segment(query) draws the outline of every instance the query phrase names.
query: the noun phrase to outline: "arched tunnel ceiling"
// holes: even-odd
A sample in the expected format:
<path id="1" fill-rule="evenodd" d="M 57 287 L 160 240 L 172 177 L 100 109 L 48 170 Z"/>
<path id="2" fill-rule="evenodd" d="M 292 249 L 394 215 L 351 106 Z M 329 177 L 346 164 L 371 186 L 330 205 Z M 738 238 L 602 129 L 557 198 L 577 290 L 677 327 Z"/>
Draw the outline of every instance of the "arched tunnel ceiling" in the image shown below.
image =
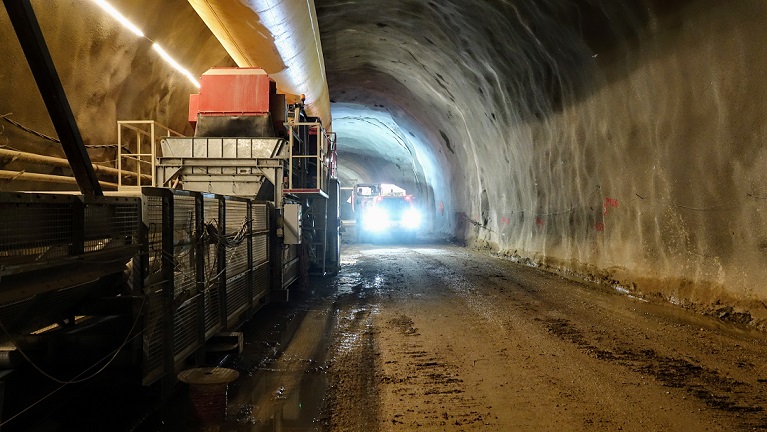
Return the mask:
<path id="1" fill-rule="evenodd" d="M 341 168 L 353 157 L 358 171 L 367 171 L 369 181 L 407 183 L 412 172 L 402 169 L 401 139 L 390 139 L 395 135 L 414 140 L 413 148 L 430 160 L 425 166 L 416 164 L 421 176 L 427 180 L 425 199 L 433 209 L 440 202 L 455 210 L 470 206 L 471 189 L 481 188 L 485 157 L 513 165 L 514 155 L 499 136 L 515 124 L 543 118 L 561 109 L 564 100 L 588 92 L 592 82 L 585 78 L 596 69 L 595 52 L 613 49 L 614 44 L 630 43 L 650 18 L 647 4 L 604 1 L 421 2 L 404 0 L 343 2 L 334 0 L 316 0 L 335 119 L 342 110 L 344 121 L 334 123 L 334 129 L 350 149 L 340 155 Z M 380 127 L 381 121 L 369 122 L 371 111 L 391 118 L 388 126 Z M 449 215 L 443 228 L 452 224 Z"/>

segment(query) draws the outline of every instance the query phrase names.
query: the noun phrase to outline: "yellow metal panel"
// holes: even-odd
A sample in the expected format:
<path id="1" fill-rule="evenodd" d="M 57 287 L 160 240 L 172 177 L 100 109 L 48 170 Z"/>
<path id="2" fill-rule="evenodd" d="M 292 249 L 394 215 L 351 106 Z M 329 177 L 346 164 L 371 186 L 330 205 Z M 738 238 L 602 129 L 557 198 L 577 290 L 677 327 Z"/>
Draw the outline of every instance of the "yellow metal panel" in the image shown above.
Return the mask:
<path id="1" fill-rule="evenodd" d="M 329 129 L 331 125 L 330 105 L 321 43 L 315 8 L 313 0 L 189 0 L 190 3 L 239 66 L 244 67 L 259 67 L 265 70 L 276 82 L 280 91 L 292 95 L 305 94 L 308 114 L 321 118 L 324 126 Z"/>

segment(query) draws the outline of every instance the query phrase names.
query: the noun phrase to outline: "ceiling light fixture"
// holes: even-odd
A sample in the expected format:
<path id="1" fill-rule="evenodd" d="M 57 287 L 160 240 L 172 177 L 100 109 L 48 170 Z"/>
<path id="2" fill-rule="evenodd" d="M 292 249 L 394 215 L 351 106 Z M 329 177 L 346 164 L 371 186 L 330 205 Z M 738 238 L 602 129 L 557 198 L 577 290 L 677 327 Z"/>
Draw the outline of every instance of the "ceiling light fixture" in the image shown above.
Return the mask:
<path id="1" fill-rule="evenodd" d="M 163 49 L 156 43 L 147 37 L 143 32 L 112 6 L 104 0 L 91 0 L 95 3 L 124 26 L 138 36 L 146 39 L 153 43 L 153 49 L 167 62 L 174 68 L 185 76 L 198 88 L 200 88 L 200 84 L 194 76 L 189 71 L 185 69 L 177 62 Z"/>
<path id="2" fill-rule="evenodd" d="M 197 88 L 201 88 L 200 84 L 190 72 L 185 69 L 168 54 L 161 46 L 156 43 L 153 43 L 153 49 L 160 54 L 161 57 L 178 71 L 187 77 Z"/>
<path id="3" fill-rule="evenodd" d="M 137 27 L 128 20 L 118 11 L 104 0 L 93 0 L 94 4 L 95 3 L 120 22 L 124 26 L 135 34 L 140 37 L 145 37 L 144 33 Z"/>

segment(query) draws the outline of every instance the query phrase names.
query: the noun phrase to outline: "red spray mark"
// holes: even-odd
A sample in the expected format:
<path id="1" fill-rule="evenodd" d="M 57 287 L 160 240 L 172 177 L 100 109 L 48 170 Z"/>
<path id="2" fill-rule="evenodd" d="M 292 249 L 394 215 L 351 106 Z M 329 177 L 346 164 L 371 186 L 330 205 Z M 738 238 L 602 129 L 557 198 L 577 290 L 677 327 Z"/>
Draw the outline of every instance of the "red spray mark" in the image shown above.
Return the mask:
<path id="1" fill-rule="evenodd" d="M 611 207 L 615 208 L 619 207 L 619 201 L 616 199 L 609 198 L 605 198 L 605 202 L 603 206 L 604 208 L 604 214 L 608 214 L 608 208 Z"/>
<path id="2" fill-rule="evenodd" d="M 605 226 L 603 222 L 598 222 L 595 227 L 597 232 L 602 232 L 605 230 Z"/>
<path id="3" fill-rule="evenodd" d="M 502 217 L 501 220 L 502 224 L 507 225 L 511 224 L 510 223 L 510 219 L 505 217 Z"/>
<path id="4" fill-rule="evenodd" d="M 543 227 L 545 225 L 545 221 L 539 217 L 536 217 L 535 220 L 536 225 L 540 227 Z"/>

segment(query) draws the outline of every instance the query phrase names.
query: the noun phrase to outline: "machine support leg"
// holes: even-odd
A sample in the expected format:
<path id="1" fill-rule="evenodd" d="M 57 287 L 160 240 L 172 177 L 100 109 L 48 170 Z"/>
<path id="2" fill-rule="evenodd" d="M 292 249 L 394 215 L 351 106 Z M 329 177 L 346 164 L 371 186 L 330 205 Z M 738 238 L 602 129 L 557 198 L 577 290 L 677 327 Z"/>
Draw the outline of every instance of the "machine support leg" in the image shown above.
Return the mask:
<path id="1" fill-rule="evenodd" d="M 99 184 L 60 80 L 54 65 L 31 4 L 29 0 L 3 0 L 4 5 L 38 87 L 75 177 L 81 192 L 85 195 L 104 195 Z"/>

